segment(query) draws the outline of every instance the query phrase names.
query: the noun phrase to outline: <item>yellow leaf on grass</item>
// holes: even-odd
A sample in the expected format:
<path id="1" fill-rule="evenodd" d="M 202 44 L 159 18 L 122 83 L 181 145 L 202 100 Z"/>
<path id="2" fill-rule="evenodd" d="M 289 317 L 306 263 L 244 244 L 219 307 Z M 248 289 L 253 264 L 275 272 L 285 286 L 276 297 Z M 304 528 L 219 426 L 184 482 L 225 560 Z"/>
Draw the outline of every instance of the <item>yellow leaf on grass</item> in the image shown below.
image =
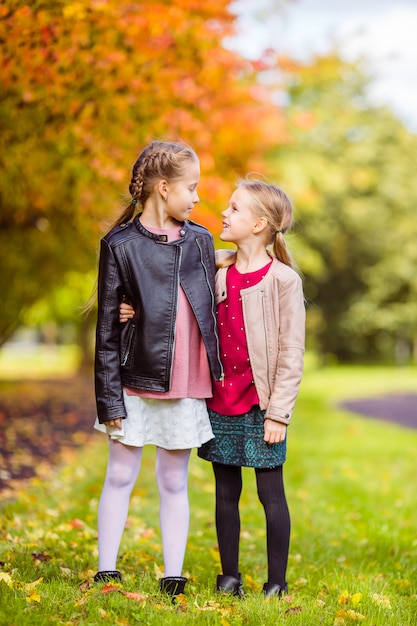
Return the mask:
<path id="1" fill-rule="evenodd" d="M 338 618 L 343 618 L 348 619 L 352 621 L 360 621 L 365 620 L 365 616 L 357 612 L 350 609 L 351 610 L 340 609 L 337 613 Z"/>
<path id="2" fill-rule="evenodd" d="M 348 619 L 352 621 L 361 621 L 365 620 L 365 616 L 357 612 L 350 609 L 351 610 L 340 609 L 337 613 L 338 618 L 343 618 Z"/>
<path id="3" fill-rule="evenodd" d="M 0 572 L 0 582 L 5 582 L 9 587 L 13 588 L 13 580 L 9 573 L 4 572 Z"/>
<path id="4" fill-rule="evenodd" d="M 39 603 L 40 601 L 40 595 L 35 591 L 33 589 L 28 597 L 26 597 L 26 602 L 31 603 L 31 602 L 35 602 Z"/>
<path id="5" fill-rule="evenodd" d="M 350 595 L 348 591 L 349 590 L 344 590 L 339 598 L 338 602 L 343 605 L 347 604 L 350 600 Z"/>
<path id="6" fill-rule="evenodd" d="M 390 609 L 392 608 L 390 603 L 390 599 L 386 596 L 382 596 L 381 594 L 373 594 L 371 598 L 373 602 L 379 606 L 384 607 Z"/>
<path id="7" fill-rule="evenodd" d="M 254 590 L 258 589 L 259 585 L 259 584 L 254 581 L 254 580 L 250 575 L 246 574 L 245 575 L 245 586 L 252 590 Z"/>
<path id="8" fill-rule="evenodd" d="M 194 605 L 198 611 L 214 611 L 219 610 L 223 607 L 222 606 L 219 602 L 209 600 L 204 602 L 204 603 L 201 607 L 198 603 L 198 599 L 196 598 L 194 602 Z"/>
<path id="9" fill-rule="evenodd" d="M 33 589 L 43 581 L 43 577 L 40 577 L 40 578 L 30 583 L 26 583 L 25 586 L 25 590 L 28 591 L 29 591 Z"/>
<path id="10" fill-rule="evenodd" d="M 355 593 L 357 594 L 353 594 L 351 598 L 352 602 L 353 605 L 355 606 L 361 602 L 362 597 L 362 593 Z"/>
<path id="11" fill-rule="evenodd" d="M 159 579 L 163 577 L 163 573 L 162 571 L 156 563 L 155 561 L 154 566 L 154 571 L 157 579 Z"/>

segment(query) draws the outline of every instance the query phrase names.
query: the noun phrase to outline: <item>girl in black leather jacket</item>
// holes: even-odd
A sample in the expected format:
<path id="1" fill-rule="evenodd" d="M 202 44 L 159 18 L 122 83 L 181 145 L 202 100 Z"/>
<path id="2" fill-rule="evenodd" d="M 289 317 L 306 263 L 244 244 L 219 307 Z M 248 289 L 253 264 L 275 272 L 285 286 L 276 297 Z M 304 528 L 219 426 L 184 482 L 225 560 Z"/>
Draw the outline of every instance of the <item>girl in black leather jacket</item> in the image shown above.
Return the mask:
<path id="1" fill-rule="evenodd" d="M 98 287 L 98 316 L 96 337 L 95 380 L 97 407 L 96 428 L 109 436 L 109 460 L 98 512 L 99 566 L 95 582 L 122 578 L 116 567 L 117 555 L 127 516 L 130 495 L 139 473 L 143 446 L 150 443 L 156 446 L 156 476 L 160 497 L 160 519 L 164 560 L 164 576 L 160 582 L 160 588 L 173 596 L 183 592 L 186 579 L 181 575 L 188 532 L 189 512 L 187 485 L 189 453 L 213 437 L 205 401 L 211 394 L 211 377 L 219 380 L 223 374 L 219 357 L 214 306 L 214 284 L 215 266 L 212 236 L 207 230 L 187 219 L 199 198 L 197 193 L 200 171 L 198 158 L 192 149 L 182 144 L 155 141 L 145 147 L 134 164 L 130 186 L 131 202 L 112 230 L 101 241 Z M 123 298 L 132 305 L 136 313 L 126 325 L 119 322 L 119 304 Z M 133 217 L 138 204 L 142 211 Z"/>

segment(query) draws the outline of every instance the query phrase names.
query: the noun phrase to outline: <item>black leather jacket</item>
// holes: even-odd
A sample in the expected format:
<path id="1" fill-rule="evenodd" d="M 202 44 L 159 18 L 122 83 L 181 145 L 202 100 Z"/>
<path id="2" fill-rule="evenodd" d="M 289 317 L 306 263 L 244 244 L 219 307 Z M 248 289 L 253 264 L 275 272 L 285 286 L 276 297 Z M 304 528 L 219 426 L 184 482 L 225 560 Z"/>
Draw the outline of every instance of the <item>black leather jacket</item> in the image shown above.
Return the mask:
<path id="1" fill-rule="evenodd" d="M 115 228 L 101 240 L 98 285 L 98 315 L 96 335 L 95 383 L 98 418 L 101 423 L 116 418 L 126 418 L 126 412 L 123 399 L 123 386 L 166 393 L 170 387 L 175 335 L 178 289 L 180 283 L 195 314 L 206 349 L 212 377 L 218 380 L 223 375 L 219 354 L 214 297 L 215 262 L 212 236 L 205 228 L 191 221 L 185 222 L 180 232 L 181 238 L 170 243 L 166 243 L 166 236 L 153 234 L 146 230 L 137 215 L 133 221 Z M 124 324 L 119 323 L 119 305 L 124 297 L 136 310 L 135 318 Z"/>

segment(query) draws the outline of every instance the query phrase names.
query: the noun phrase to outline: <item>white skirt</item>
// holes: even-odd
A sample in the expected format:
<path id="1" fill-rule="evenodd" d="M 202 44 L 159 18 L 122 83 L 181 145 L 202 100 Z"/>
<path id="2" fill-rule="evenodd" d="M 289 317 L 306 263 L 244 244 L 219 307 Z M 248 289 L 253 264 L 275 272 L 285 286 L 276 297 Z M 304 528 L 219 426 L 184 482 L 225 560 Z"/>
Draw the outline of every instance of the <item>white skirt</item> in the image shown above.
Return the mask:
<path id="1" fill-rule="evenodd" d="M 169 450 L 188 449 L 199 447 L 214 437 L 209 419 L 205 400 L 189 398 L 179 399 L 153 399 L 127 394 L 124 389 L 124 401 L 127 413 L 127 418 L 122 420 L 122 430 L 107 426 L 96 419 L 94 428 L 106 434 L 112 439 L 129 446 L 140 447 L 150 444 Z"/>

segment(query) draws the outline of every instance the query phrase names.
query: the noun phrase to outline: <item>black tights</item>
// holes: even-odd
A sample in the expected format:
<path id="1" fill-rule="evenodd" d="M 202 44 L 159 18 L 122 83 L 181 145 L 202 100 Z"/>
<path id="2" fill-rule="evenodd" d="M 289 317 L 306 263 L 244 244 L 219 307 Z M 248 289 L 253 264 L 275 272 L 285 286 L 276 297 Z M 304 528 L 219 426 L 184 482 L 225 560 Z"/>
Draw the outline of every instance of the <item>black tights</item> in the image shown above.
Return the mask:
<path id="1" fill-rule="evenodd" d="M 290 536 L 290 517 L 284 489 L 282 466 L 270 469 L 255 469 L 258 497 L 265 510 L 268 569 L 268 582 L 279 584 L 281 588 L 285 586 Z M 223 574 L 238 577 L 238 572 L 240 525 L 239 502 L 242 489 L 242 474 L 241 467 L 213 463 L 216 486 L 216 526 L 218 542 Z"/>

